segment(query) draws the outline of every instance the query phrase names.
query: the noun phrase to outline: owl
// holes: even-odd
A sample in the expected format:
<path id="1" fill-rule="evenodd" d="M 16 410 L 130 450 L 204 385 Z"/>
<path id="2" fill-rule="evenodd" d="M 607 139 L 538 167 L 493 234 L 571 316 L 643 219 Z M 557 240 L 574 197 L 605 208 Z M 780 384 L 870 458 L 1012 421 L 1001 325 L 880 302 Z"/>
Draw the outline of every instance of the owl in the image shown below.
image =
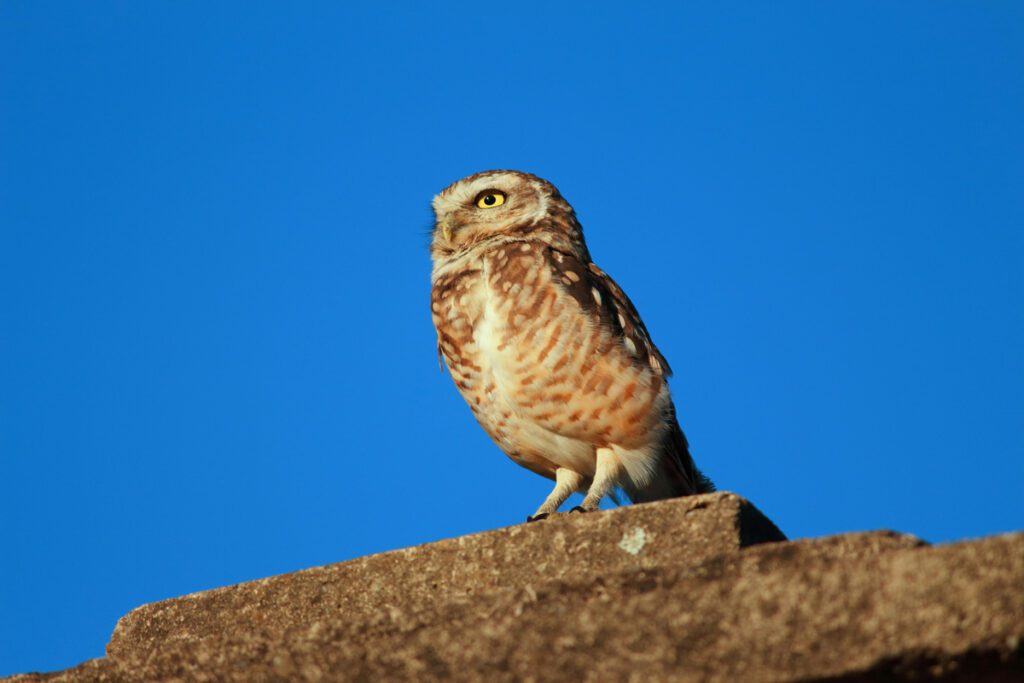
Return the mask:
<path id="1" fill-rule="evenodd" d="M 604 497 L 624 493 L 634 503 L 712 491 L 712 483 L 697 470 L 677 418 L 667 383 L 671 371 L 627 295 L 591 258 L 574 210 L 551 183 L 525 172 L 486 171 L 461 179 L 438 193 L 432 204 L 436 220 L 431 239 L 432 273 L 431 305 L 439 356 L 480 425 L 506 455 L 518 464 L 555 482 L 552 492 L 527 521 L 536 521 L 556 512 L 573 492 L 585 492 L 584 501 L 573 511 L 595 511 Z"/>

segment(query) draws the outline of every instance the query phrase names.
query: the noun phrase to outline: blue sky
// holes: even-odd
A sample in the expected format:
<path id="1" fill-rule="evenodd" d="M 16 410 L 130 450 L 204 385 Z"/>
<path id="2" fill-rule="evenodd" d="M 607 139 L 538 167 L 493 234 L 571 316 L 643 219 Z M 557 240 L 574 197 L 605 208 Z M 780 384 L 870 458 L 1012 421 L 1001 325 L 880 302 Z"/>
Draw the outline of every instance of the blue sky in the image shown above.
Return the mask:
<path id="1" fill-rule="evenodd" d="M 699 464 L 720 486 L 751 498 L 793 538 L 889 527 L 941 542 L 1024 528 L 1024 6 L 1016 2 L 496 4 L 170 2 L 46 3 L 9 0 L 0 11 L 0 673 L 64 667 L 100 654 L 117 618 L 137 605 L 208 588 L 519 522 L 546 496 L 550 483 L 508 462 L 477 426 L 438 363 L 428 308 L 430 198 L 456 178 L 491 167 L 529 170 L 553 181 L 578 210 L 594 259 L 628 291 L 674 369 L 673 394 Z"/>

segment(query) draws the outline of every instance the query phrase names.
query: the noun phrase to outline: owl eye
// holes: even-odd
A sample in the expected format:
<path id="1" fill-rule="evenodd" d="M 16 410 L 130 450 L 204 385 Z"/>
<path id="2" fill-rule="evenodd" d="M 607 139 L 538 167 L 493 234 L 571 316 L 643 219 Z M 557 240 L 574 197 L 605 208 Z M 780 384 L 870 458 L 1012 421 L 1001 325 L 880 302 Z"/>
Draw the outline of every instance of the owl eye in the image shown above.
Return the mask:
<path id="1" fill-rule="evenodd" d="M 484 192 L 477 196 L 476 205 L 480 208 L 494 208 L 501 205 L 505 202 L 505 194 L 501 192 L 493 190 L 484 191 Z"/>

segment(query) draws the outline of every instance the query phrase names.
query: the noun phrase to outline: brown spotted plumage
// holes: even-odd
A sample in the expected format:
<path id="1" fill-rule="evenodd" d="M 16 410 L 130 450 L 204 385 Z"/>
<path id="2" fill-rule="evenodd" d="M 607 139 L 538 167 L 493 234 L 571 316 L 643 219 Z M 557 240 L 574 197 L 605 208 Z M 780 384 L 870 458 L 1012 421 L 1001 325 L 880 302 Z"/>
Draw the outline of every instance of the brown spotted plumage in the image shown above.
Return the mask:
<path id="1" fill-rule="evenodd" d="M 531 519 L 552 514 L 574 491 L 587 491 L 582 509 L 595 510 L 603 497 L 620 488 L 634 503 L 712 490 L 711 484 L 695 467 L 678 423 L 666 381 L 672 370 L 651 339 L 633 304 L 617 284 L 592 262 L 573 209 L 550 183 L 529 174 L 510 171 L 489 171 L 464 178 L 445 189 L 433 201 L 436 221 L 431 248 L 433 261 L 431 309 L 438 337 L 438 350 L 459 390 L 482 427 L 506 454 L 522 466 L 556 481 L 555 488 Z"/>

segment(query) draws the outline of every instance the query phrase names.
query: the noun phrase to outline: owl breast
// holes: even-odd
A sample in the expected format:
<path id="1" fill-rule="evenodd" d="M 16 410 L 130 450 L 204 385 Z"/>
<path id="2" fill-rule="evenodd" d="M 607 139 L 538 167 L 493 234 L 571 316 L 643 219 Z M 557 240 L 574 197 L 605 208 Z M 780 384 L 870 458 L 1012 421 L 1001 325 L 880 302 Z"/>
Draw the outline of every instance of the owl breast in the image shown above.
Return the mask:
<path id="1" fill-rule="evenodd" d="M 507 455 L 520 464 L 550 478 L 557 467 L 569 467 L 582 474 L 593 476 L 596 448 L 613 444 L 627 448 L 642 448 L 661 439 L 665 412 L 671 408 L 668 391 L 660 376 L 635 357 L 602 319 L 584 306 L 580 291 L 601 303 L 599 290 L 580 289 L 581 274 L 552 268 L 550 248 L 541 242 L 511 241 L 462 257 L 453 267 L 436 270 L 432 294 L 432 311 L 440 349 L 457 387 L 483 428 Z"/>

